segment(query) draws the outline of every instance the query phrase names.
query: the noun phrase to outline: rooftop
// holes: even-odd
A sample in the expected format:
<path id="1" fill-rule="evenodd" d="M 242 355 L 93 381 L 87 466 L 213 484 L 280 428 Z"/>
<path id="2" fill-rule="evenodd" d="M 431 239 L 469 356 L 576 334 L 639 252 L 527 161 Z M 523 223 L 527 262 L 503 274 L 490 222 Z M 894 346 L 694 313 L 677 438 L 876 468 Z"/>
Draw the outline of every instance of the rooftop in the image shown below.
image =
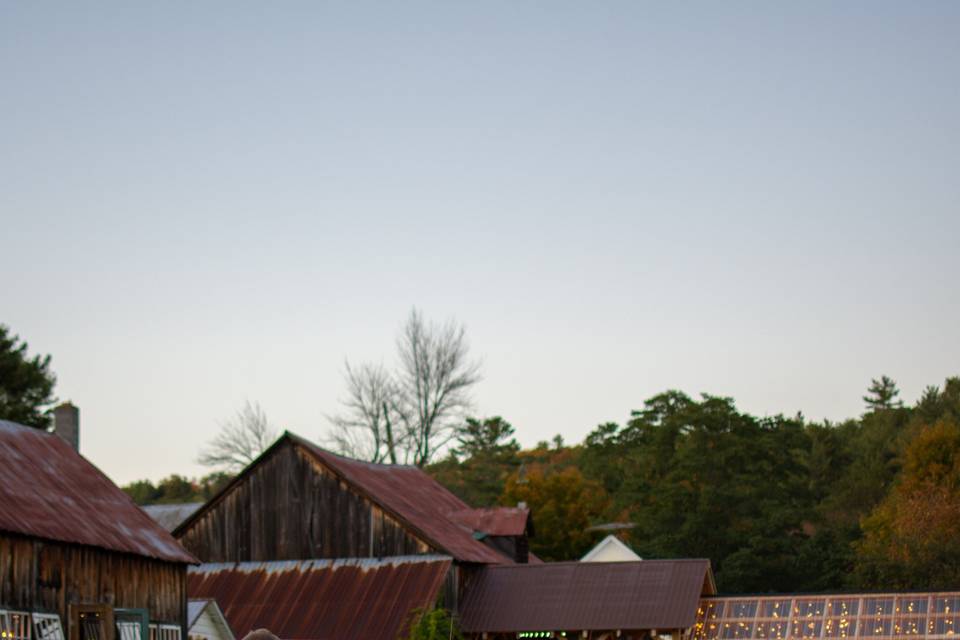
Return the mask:
<path id="1" fill-rule="evenodd" d="M 455 515 L 473 511 L 469 506 L 421 469 L 415 466 L 378 464 L 356 460 L 332 453 L 297 435 L 286 432 L 277 442 L 228 485 L 178 527 L 174 532 L 178 535 L 235 486 L 262 460 L 269 456 L 286 442 L 291 443 L 339 478 L 354 491 L 376 504 L 439 552 L 450 555 L 458 561 L 478 563 L 496 563 L 513 562 L 509 558 L 474 538 L 474 529 L 464 523 Z"/>
<path id="2" fill-rule="evenodd" d="M 141 507 L 148 515 L 165 529 L 172 532 L 175 529 L 201 507 L 204 503 L 180 503 L 176 504 L 160 504 L 148 505 Z"/>
<path id="3" fill-rule="evenodd" d="M 616 630 L 680 629 L 692 627 L 696 620 L 701 595 L 712 595 L 715 591 L 708 559 L 689 560 L 648 560 L 635 562 L 557 563 L 489 566 L 482 568 L 467 588 L 462 603 L 461 628 L 468 633 L 558 630 Z"/>
<path id="4" fill-rule="evenodd" d="M 145 513 L 103 473 L 58 436 L 44 431 L 0 420 L 0 457 L 4 464 L 0 465 L 0 501 L 6 515 L 0 522 L 0 530 L 23 535 L 68 543 L 79 544 L 179 563 L 193 563 L 198 562 L 172 536 Z"/>
<path id="5" fill-rule="evenodd" d="M 451 558 L 443 556 L 406 556 L 381 559 L 355 559 L 203 564 L 188 571 L 188 592 L 191 598 L 212 598 L 217 601 L 234 632 L 241 637 L 253 629 L 266 627 L 282 639 L 295 640 L 339 639 L 392 640 L 400 637 L 414 611 L 431 605 L 436 601 L 451 565 Z"/>

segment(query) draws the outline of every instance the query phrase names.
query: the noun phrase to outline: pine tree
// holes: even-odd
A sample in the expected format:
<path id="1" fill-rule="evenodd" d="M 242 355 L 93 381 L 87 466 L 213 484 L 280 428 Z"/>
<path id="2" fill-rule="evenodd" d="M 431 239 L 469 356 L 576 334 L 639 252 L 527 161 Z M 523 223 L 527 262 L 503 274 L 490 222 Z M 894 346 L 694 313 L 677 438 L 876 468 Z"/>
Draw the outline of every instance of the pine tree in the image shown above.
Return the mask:
<path id="1" fill-rule="evenodd" d="M 902 401 L 898 399 L 899 391 L 894 381 L 886 375 L 882 375 L 880 379 L 872 379 L 867 395 L 862 398 L 866 404 L 868 412 L 887 410 L 902 407 Z"/>
<path id="2" fill-rule="evenodd" d="M 24 425 L 41 429 L 47 429 L 51 423 L 51 417 L 48 410 L 55 401 L 53 394 L 56 377 L 50 370 L 50 355 L 29 357 L 27 353 L 28 345 L 15 334 L 11 333 L 8 327 L 0 324 L 0 419 L 12 421 Z"/>

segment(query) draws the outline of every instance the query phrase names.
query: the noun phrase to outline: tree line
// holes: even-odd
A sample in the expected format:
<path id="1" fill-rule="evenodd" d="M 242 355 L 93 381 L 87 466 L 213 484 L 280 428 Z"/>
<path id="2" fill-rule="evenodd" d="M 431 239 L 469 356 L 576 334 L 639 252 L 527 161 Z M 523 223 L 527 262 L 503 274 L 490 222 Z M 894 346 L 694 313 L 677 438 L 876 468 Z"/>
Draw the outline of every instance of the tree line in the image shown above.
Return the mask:
<path id="1" fill-rule="evenodd" d="M 530 549 L 544 560 L 577 560 L 611 528 L 644 558 L 705 557 L 711 559 L 721 591 L 732 593 L 880 589 L 948 589 L 960 585 L 960 378 L 948 378 L 942 386 L 928 386 L 915 404 L 904 406 L 894 381 L 884 375 L 869 385 L 863 415 L 837 423 L 809 421 L 802 416 L 755 417 L 738 409 L 732 398 L 667 391 L 649 398 L 622 423 L 601 423 L 579 444 L 567 445 L 560 436 L 524 450 L 514 438 L 514 427 L 501 417 L 464 418 L 472 406 L 470 390 L 480 378 L 479 363 L 469 358 L 463 327 L 454 323 L 430 324 L 414 309 L 397 340 L 397 365 L 346 365 L 346 394 L 342 413 L 330 418 L 334 429 L 327 444 L 345 453 L 385 463 L 418 464 L 471 506 L 530 505 L 536 530 Z M 173 475 L 155 484 L 145 479 L 123 487 L 139 504 L 205 501 L 272 442 L 276 434 L 259 405 L 247 403 L 201 451 L 198 460 L 216 470 L 198 480 Z M 29 356 L 26 343 L 0 324 L 0 418 L 49 429 L 55 379 L 48 356 Z"/>
<path id="2" fill-rule="evenodd" d="M 881 589 L 943 589 L 960 585 L 960 378 L 949 378 L 942 387 L 928 387 L 915 405 L 904 407 L 892 380 L 884 376 L 871 384 L 863 416 L 839 423 L 806 421 L 802 415 L 759 418 L 737 410 L 733 399 L 706 395 L 696 398 L 670 390 L 649 399 L 622 424 L 600 424 L 578 445 L 566 446 L 559 437 L 523 451 L 513 437 L 513 428 L 500 417 L 468 421 L 459 432 L 458 446 L 427 471 L 466 501 L 474 506 L 514 505 L 523 500 L 532 508 L 536 534 L 530 549 L 546 560 L 576 560 L 605 534 L 591 531 L 597 524 L 620 523 L 619 536 L 644 558 L 708 557 L 712 562 L 721 591 L 732 593 Z"/>

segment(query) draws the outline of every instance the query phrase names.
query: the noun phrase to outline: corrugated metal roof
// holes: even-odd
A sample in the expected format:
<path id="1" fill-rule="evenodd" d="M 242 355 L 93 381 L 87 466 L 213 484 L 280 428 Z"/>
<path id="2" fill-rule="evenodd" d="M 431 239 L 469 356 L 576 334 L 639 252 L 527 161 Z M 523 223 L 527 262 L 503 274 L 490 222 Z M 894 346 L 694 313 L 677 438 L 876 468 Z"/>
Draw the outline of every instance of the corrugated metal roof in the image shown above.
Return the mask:
<path id="1" fill-rule="evenodd" d="M 317 640 L 338 639 L 393 640 L 400 637 L 414 610 L 432 605 L 437 599 L 451 565 L 451 558 L 444 556 L 409 556 L 383 559 L 357 559 L 203 564 L 188 571 L 188 594 L 190 598 L 212 598 L 216 600 L 230 625 L 239 637 L 256 628 L 266 628 L 285 640 Z"/>
<path id="2" fill-rule="evenodd" d="M 599 563 L 568 562 L 525 565 L 484 566 L 469 583 L 461 607 L 461 628 L 470 633 L 566 630 L 607 630 L 678 629 L 692 627 L 696 620 L 699 598 L 704 591 L 712 593 L 709 560 L 648 560 L 636 562 Z"/>
<path id="3" fill-rule="evenodd" d="M 155 521 L 168 531 L 172 531 L 185 521 L 204 504 L 202 503 L 184 503 L 180 504 L 160 504 L 143 506 L 142 509 Z"/>
<path id="4" fill-rule="evenodd" d="M 440 549 L 460 561 L 483 563 L 499 563 L 512 562 L 509 558 L 473 538 L 473 529 L 454 520 L 450 514 L 470 510 L 467 505 L 422 470 L 414 466 L 374 464 L 355 460 L 331 453 L 302 438 L 289 434 L 285 434 L 374 502 L 393 514 Z"/>
<path id="5" fill-rule="evenodd" d="M 56 435 L 7 421 L 0 421 L 0 501 L 6 515 L 0 522 L 0 530 L 40 538 L 86 545 L 181 563 L 198 562 L 172 536 L 145 513 L 100 471 Z"/>
<path id="6" fill-rule="evenodd" d="M 526 532 L 530 513 L 528 509 L 517 507 L 497 507 L 493 508 L 486 508 L 468 509 L 451 513 L 449 517 L 475 531 L 481 532 L 494 536 L 520 536 Z"/>

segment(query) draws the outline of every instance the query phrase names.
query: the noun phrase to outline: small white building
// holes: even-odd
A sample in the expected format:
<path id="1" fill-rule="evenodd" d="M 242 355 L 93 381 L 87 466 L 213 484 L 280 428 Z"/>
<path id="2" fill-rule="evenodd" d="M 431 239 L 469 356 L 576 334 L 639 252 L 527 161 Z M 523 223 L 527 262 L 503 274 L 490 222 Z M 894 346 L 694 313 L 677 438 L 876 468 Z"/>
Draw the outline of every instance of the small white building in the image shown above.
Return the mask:
<path id="1" fill-rule="evenodd" d="M 188 640 L 235 640 L 235 636 L 216 601 L 212 599 L 188 600 Z"/>
<path id="2" fill-rule="evenodd" d="M 635 552 L 613 535 L 609 535 L 599 543 L 585 555 L 581 558 L 581 562 L 616 562 L 637 561 L 642 559 Z"/>

